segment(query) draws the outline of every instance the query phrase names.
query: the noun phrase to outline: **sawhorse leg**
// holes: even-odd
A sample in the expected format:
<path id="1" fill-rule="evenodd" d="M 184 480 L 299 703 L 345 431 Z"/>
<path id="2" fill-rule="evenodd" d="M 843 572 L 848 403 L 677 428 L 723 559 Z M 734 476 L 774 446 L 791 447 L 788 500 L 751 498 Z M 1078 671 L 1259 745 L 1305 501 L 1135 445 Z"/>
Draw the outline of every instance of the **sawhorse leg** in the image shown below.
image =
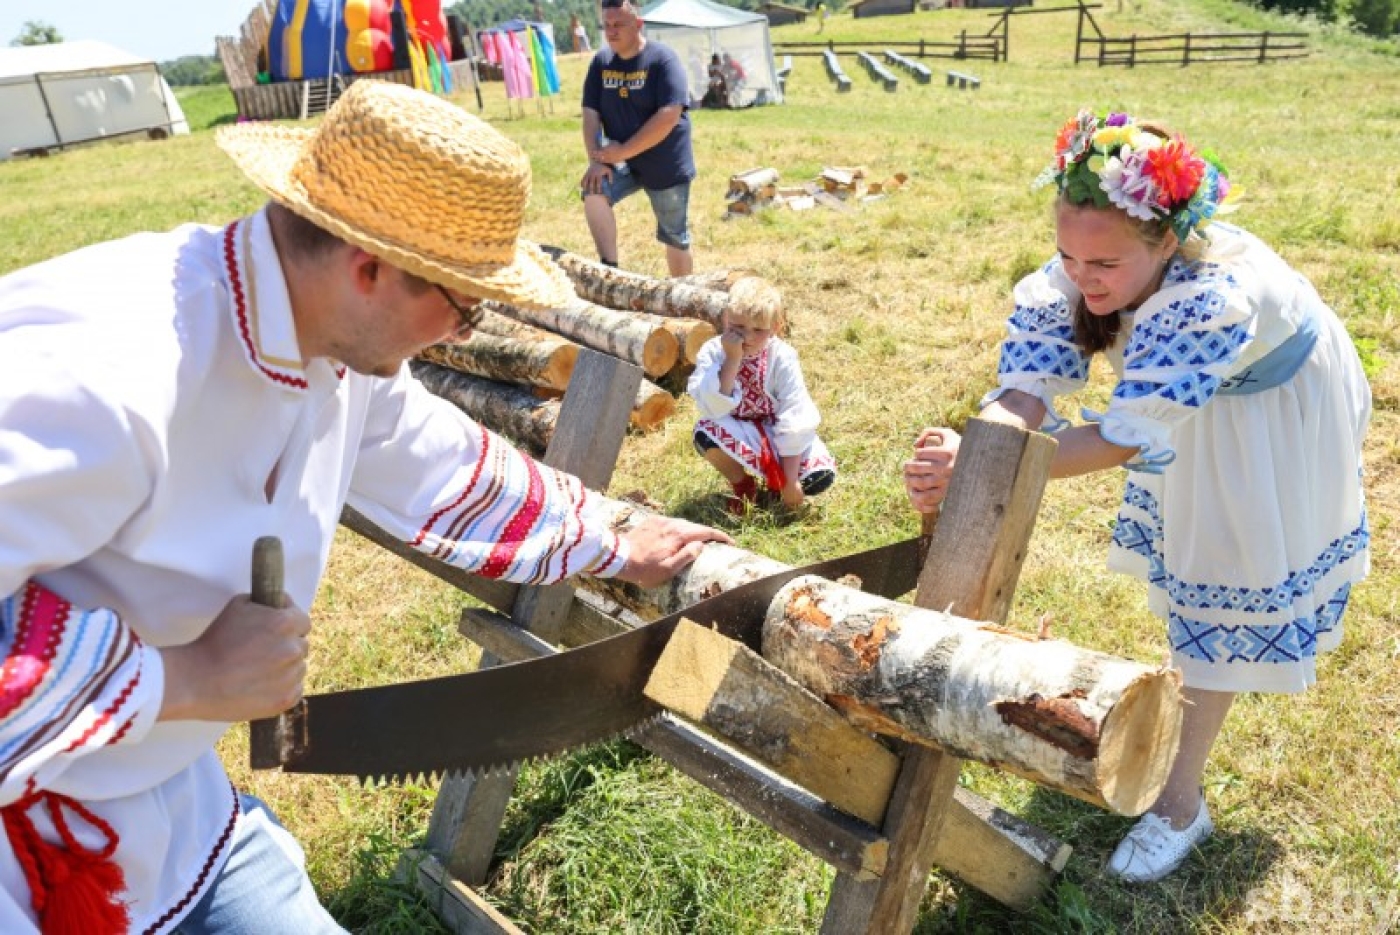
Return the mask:
<path id="1" fill-rule="evenodd" d="M 1057 443 L 1047 436 L 973 418 L 969 423 L 960 446 L 958 462 L 920 579 L 915 603 L 918 607 L 951 611 L 964 618 L 1004 623 L 1028 546 Z M 907 747 L 883 827 L 891 848 L 883 876 L 866 883 L 840 872 L 834 882 L 822 928 L 823 935 L 901 935 L 912 930 L 934 860 L 935 847 L 955 791 L 960 763 L 955 757 L 934 750 Z"/>
<path id="2" fill-rule="evenodd" d="M 603 491 L 611 480 L 642 374 L 640 368 L 607 355 L 585 349 L 579 354 L 553 435 L 543 461 L 550 466 L 579 477 L 590 490 Z M 483 883 L 494 854 L 504 814 L 515 784 L 517 769 L 481 776 L 450 776 L 441 784 L 428 833 L 427 848 L 439 858 L 450 877 L 471 885 Z M 512 616 L 516 624 L 551 643 L 557 642 L 561 625 L 573 599 L 573 589 L 567 583 L 548 586 L 521 588 Z M 483 652 L 481 667 L 498 664 L 499 660 Z"/>

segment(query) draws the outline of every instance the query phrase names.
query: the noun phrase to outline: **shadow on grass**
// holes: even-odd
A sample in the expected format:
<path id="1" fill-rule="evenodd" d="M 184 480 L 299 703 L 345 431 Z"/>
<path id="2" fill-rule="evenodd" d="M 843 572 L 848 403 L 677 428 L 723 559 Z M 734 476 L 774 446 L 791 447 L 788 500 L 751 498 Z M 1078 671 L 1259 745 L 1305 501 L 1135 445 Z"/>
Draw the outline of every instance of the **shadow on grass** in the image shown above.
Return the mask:
<path id="1" fill-rule="evenodd" d="M 627 740 L 617 740 L 590 746 L 560 757 L 538 763 L 522 772 L 511 804 L 520 806 L 509 811 L 502 826 L 495 855 L 496 862 L 512 860 L 548 825 L 564 813 L 572 803 L 587 791 L 601 773 L 616 773 L 638 758 L 650 756 L 643 748 Z"/>
<path id="2" fill-rule="evenodd" d="M 1238 923 L 1247 929 L 1253 891 L 1283 853 L 1276 837 L 1257 828 L 1217 828 L 1176 873 L 1156 883 L 1130 884 L 1107 876 L 1103 868 L 1114 848 L 1137 820 L 1115 815 L 1047 789 L 1036 788 L 1020 816 L 1066 842 L 1074 849 L 1064 870 L 1043 899 L 1027 913 L 1017 913 L 966 885 L 955 883 L 957 898 L 943 910 L 925 914 L 915 932 L 923 934 L 950 932 L 1110 935 L 1136 933 L 1143 935 L 1221 928 L 1235 930 Z"/>
<path id="3" fill-rule="evenodd" d="M 794 511 L 784 506 L 774 493 L 764 490 L 757 502 L 747 505 L 742 514 L 731 513 L 728 506 L 732 498 L 728 493 L 718 492 L 688 498 L 677 503 L 670 515 L 728 531 L 755 527 L 770 529 L 784 528 L 806 522 L 819 516 L 819 509 L 809 501 Z"/>

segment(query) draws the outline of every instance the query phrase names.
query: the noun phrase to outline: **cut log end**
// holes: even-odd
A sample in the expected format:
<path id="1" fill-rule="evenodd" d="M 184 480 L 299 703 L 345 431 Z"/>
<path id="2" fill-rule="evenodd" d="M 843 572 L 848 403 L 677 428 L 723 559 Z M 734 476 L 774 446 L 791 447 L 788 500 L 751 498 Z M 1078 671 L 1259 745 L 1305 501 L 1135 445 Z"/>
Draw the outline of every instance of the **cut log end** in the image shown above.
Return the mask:
<path id="1" fill-rule="evenodd" d="M 643 431 L 650 431 L 656 428 L 676 412 L 677 404 L 675 397 L 652 384 L 644 383 L 639 391 L 630 419 L 631 425 Z"/>
<path id="2" fill-rule="evenodd" d="M 663 328 L 657 328 L 647 338 L 642 351 L 641 364 L 645 373 L 652 378 L 660 377 L 670 371 L 678 362 L 680 355 L 679 341 L 673 334 Z"/>
<path id="3" fill-rule="evenodd" d="M 1102 795 L 1107 806 L 1121 815 L 1139 815 L 1156 801 L 1165 785 L 1177 750 L 1181 732 L 1180 673 L 1173 669 L 1160 669 L 1140 677 L 1125 688 L 1117 704 L 1105 719 L 1100 733 L 1098 761 Z"/>

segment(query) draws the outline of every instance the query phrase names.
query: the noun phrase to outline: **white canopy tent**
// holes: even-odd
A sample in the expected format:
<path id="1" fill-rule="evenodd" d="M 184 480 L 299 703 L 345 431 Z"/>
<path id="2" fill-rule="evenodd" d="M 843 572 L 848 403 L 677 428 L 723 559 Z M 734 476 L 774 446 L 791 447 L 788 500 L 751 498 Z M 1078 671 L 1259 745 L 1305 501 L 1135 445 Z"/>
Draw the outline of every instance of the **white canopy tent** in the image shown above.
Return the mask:
<path id="1" fill-rule="evenodd" d="M 17 151 L 45 149 L 81 142 L 138 134 L 152 137 L 190 132 L 183 111 L 154 62 L 141 59 L 102 42 L 84 41 L 0 48 L 0 160 L 8 159 Z"/>
<path id="2" fill-rule="evenodd" d="M 674 49 L 685 66 L 693 102 L 703 99 L 708 87 L 708 65 L 713 54 L 729 54 L 741 65 L 745 76 L 739 87 L 730 91 L 739 106 L 783 102 L 769 34 L 769 22 L 763 14 L 740 10 L 707 0 L 659 0 L 641 10 L 646 35 Z"/>

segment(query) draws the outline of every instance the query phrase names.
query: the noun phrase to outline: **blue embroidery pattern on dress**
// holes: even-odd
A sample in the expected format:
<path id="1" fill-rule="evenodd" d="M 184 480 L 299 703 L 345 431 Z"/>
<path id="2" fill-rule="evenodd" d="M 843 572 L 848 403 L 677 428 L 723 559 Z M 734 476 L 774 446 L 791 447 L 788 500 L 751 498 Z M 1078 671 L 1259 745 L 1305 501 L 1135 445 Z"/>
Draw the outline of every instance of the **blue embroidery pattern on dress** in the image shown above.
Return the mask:
<path id="1" fill-rule="evenodd" d="M 1134 335 L 1134 345 L 1127 358 L 1130 369 L 1200 367 L 1231 361 L 1237 357 L 1240 349 L 1251 338 L 1248 329 L 1242 322 L 1221 329 L 1203 332 L 1193 331 L 1164 336 L 1150 348 L 1139 346 L 1138 334 Z"/>
<path id="2" fill-rule="evenodd" d="M 1009 321 L 1011 327 L 1034 332 L 1068 341 L 1073 340 L 1073 330 L 1067 300 L 1063 296 L 1047 305 L 1036 305 L 1016 304 Z"/>
<path id="3" fill-rule="evenodd" d="M 1175 652 L 1208 662 L 1289 662 L 1315 655 L 1317 639 L 1336 628 L 1347 606 L 1351 583 L 1343 584 L 1311 614 L 1283 622 L 1233 625 L 1196 620 L 1184 615 L 1187 610 L 1225 610 L 1264 614 L 1289 612 L 1298 598 L 1311 594 L 1327 574 L 1368 548 L 1369 525 L 1364 511 L 1357 528 L 1329 543 L 1307 568 L 1289 574 L 1283 582 L 1273 586 L 1257 588 L 1183 582 L 1167 573 L 1161 555 L 1161 518 L 1156 498 L 1147 490 L 1130 482 L 1124 491 L 1124 509 L 1120 512 L 1113 536 L 1114 545 L 1143 556 L 1149 563 L 1149 582 L 1165 590 L 1172 604 L 1168 626 L 1169 641 Z M 1131 510 L 1145 514 L 1145 520 L 1132 515 Z"/>
<path id="4" fill-rule="evenodd" d="M 1008 339 L 1003 342 L 998 370 L 1001 375 L 1029 372 L 1054 375 L 1077 380 L 1088 380 L 1088 360 L 1076 348 L 1038 340 L 1018 340 Z"/>

